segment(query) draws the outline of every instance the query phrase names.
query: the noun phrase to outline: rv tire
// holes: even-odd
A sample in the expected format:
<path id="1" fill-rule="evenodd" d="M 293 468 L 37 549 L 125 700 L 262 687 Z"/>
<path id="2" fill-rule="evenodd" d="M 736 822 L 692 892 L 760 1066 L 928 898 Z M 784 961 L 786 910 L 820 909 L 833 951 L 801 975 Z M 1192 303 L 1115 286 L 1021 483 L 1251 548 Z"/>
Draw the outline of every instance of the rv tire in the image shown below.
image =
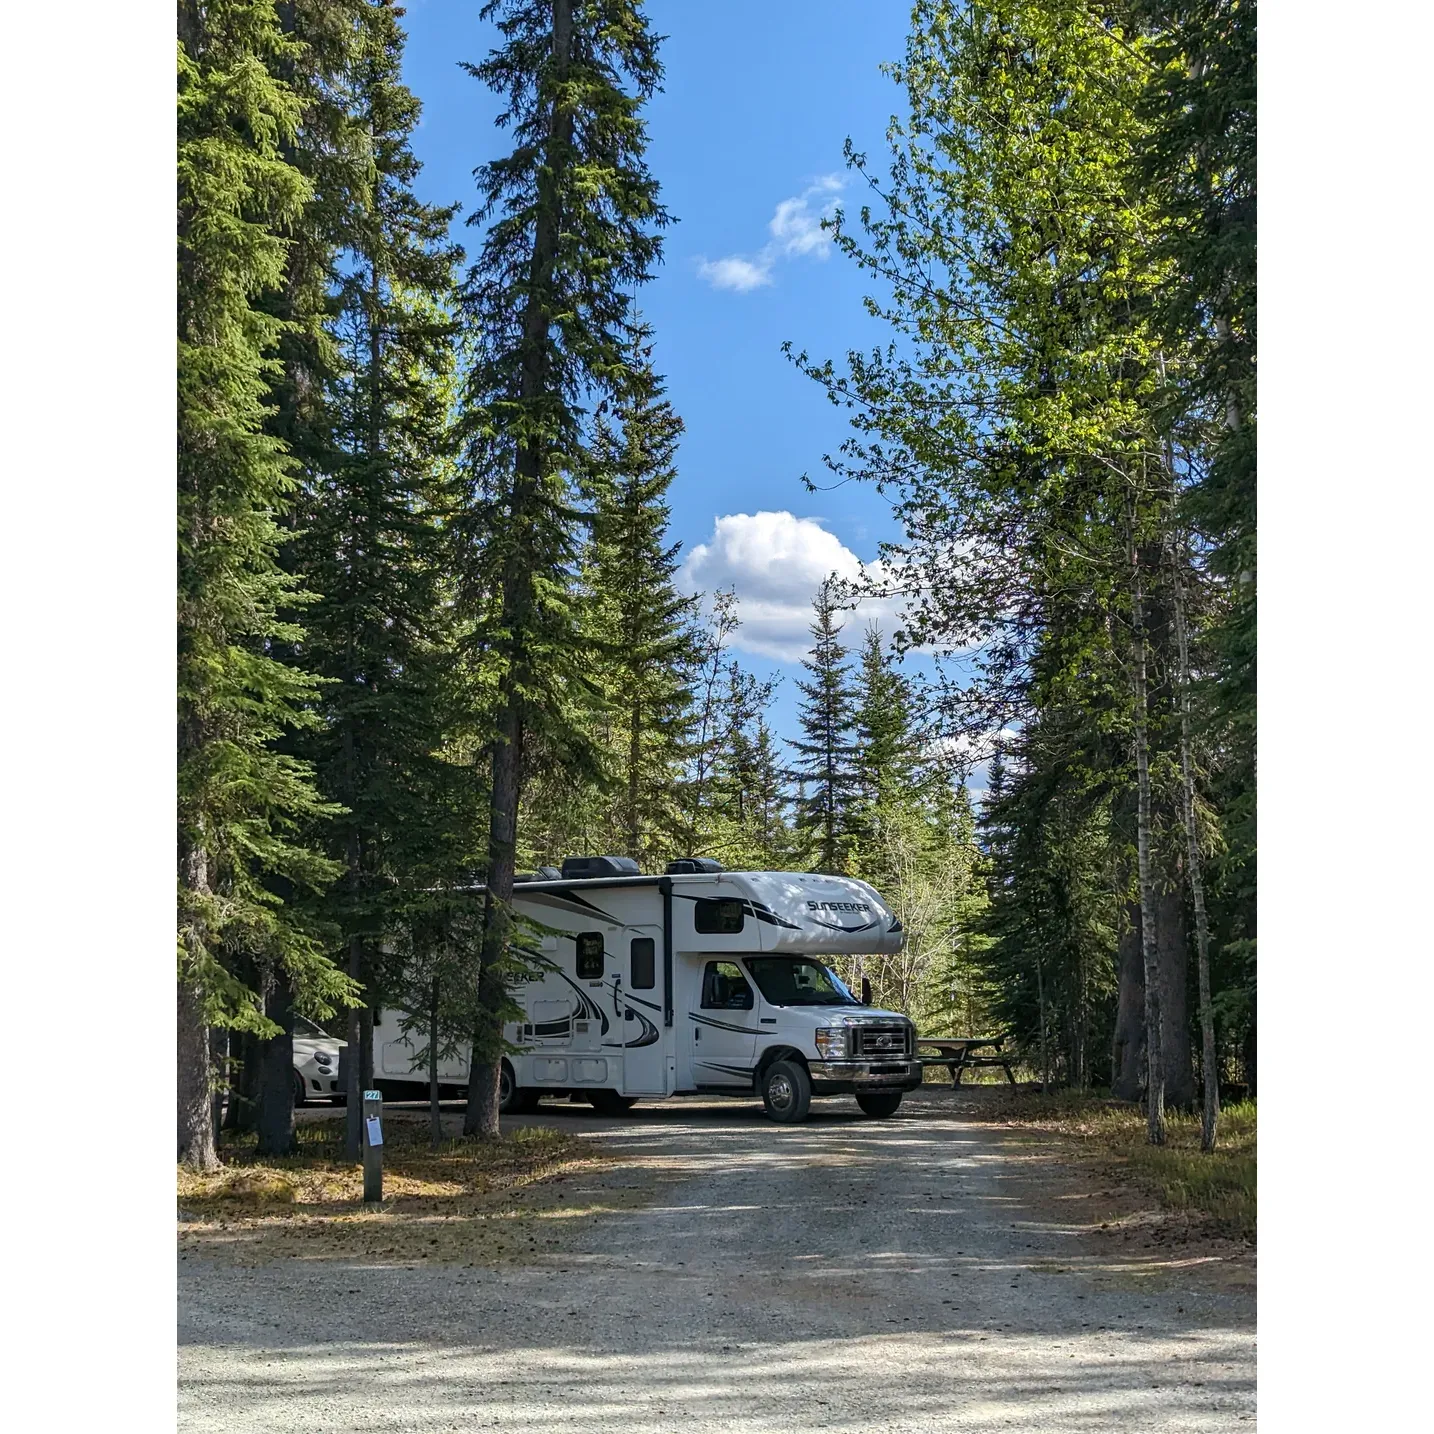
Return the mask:
<path id="1" fill-rule="evenodd" d="M 519 1108 L 518 1103 L 519 1095 L 514 1072 L 508 1061 L 501 1061 L 498 1098 L 498 1107 L 500 1114 L 512 1114 Z"/>
<path id="2" fill-rule="evenodd" d="M 894 1115 L 902 1101 L 902 1091 L 878 1092 L 858 1094 L 856 1100 L 861 1110 L 868 1116 L 875 1118 L 885 1118 Z"/>
<path id="3" fill-rule="evenodd" d="M 796 1061 L 779 1060 L 772 1063 L 763 1074 L 761 1090 L 765 1111 L 769 1118 L 779 1123 L 800 1123 L 808 1117 L 812 1092 L 810 1076 L 804 1065 Z"/>

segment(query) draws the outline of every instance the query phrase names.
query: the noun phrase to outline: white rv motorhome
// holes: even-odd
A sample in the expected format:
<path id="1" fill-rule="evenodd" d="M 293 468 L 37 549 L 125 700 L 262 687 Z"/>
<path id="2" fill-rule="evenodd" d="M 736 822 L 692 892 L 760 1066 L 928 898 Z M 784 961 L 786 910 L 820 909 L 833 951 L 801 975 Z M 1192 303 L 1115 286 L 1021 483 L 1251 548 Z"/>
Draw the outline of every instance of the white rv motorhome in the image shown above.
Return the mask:
<path id="1" fill-rule="evenodd" d="M 832 956 L 897 953 L 905 940 L 900 924 L 872 887 L 855 879 L 781 872 L 726 872 L 708 858 L 673 861 L 662 876 L 641 874 L 625 857 L 570 858 L 558 874 L 549 868 L 515 887 L 514 908 L 545 934 L 519 938 L 541 962 L 545 973 L 515 992 L 525 1017 L 504 1030 L 516 1053 L 503 1058 L 500 1102 L 505 1111 L 531 1109 L 545 1095 L 580 1096 L 607 1113 L 626 1109 L 637 1101 L 687 1094 L 760 1096 L 771 1119 L 785 1123 L 805 1120 L 812 1095 L 853 1094 L 867 1115 L 888 1117 L 921 1079 L 913 1025 L 906 1016 L 869 1007 L 849 991 L 831 968 Z M 375 1031 L 376 1076 L 414 1080 L 411 1044 L 384 1028 L 382 1015 Z M 444 1082 L 466 1082 L 465 1062 L 439 1073 Z"/>

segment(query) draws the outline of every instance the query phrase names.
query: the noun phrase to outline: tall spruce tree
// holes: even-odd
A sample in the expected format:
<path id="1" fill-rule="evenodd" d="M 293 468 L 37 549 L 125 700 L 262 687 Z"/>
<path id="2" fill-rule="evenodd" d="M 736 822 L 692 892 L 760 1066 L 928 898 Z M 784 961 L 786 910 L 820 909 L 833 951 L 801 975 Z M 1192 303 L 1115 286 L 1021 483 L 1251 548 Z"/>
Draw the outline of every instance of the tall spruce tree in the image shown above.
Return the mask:
<path id="1" fill-rule="evenodd" d="M 370 197 L 373 169 L 368 130 L 354 95 L 360 55 L 370 34 L 369 20 L 380 13 L 371 0 L 291 0 L 274 8 L 290 47 L 275 71 L 296 97 L 300 119 L 292 138 L 282 142 L 282 154 L 309 180 L 309 198 L 292 226 L 281 282 L 264 296 L 264 305 L 282 324 L 269 396 L 268 431 L 282 441 L 299 472 L 312 472 L 326 464 L 330 442 L 326 397 L 336 374 L 332 327 L 335 259 Z M 254 1095 L 253 1117 L 262 1154 L 286 1153 L 294 1142 L 292 1035 L 295 1008 L 293 984 L 271 969 L 263 981 L 266 1010 L 277 1030 L 264 1041 L 246 1041 L 241 1053 L 246 1086 Z M 275 643 L 271 653 L 303 668 L 308 658 L 296 647 Z M 286 543 L 280 562 L 303 582 L 302 568 Z"/>
<path id="2" fill-rule="evenodd" d="M 442 750 L 455 724 L 460 695 L 450 574 L 454 559 L 449 523 L 457 498 L 449 415 L 455 394 L 454 321 L 448 308 L 459 250 L 446 238 L 454 209 L 425 205 L 412 192 L 420 168 L 410 146 L 421 106 L 401 81 L 404 35 L 390 6 L 371 5 L 354 59 L 351 100 L 367 131 L 373 173 L 346 225 L 346 245 L 337 257 L 325 388 L 301 504 L 301 530 L 291 546 L 292 559 L 321 596 L 309 613 L 306 655 L 325 679 L 319 727 L 303 748 L 316 766 L 323 791 L 346 810 L 327 827 L 326 842 L 345 873 L 322 907 L 345 953 L 349 975 L 366 989 L 365 1007 L 351 1012 L 345 1058 L 349 1153 L 358 1155 L 360 1091 L 373 1081 L 371 1010 L 384 996 L 383 947 L 391 927 L 409 928 L 424 888 L 451 879 L 473 859 L 470 835 L 482 793 L 471 769 L 446 761 Z"/>
<path id="3" fill-rule="evenodd" d="M 282 153 L 296 134 L 301 112 L 293 91 L 274 75 L 297 51 L 280 29 L 272 3 L 220 0 L 203 6 L 185 1 L 178 10 L 178 1150 L 180 1161 L 206 1169 L 216 1164 L 208 1027 L 237 1026 L 267 1037 L 274 1029 L 245 973 L 275 969 L 310 1013 L 325 1016 L 350 998 L 352 988 L 281 893 L 323 887 L 337 871 L 302 835 L 327 809 L 315 790 L 309 765 L 274 750 L 275 739 L 305 722 L 316 688 L 311 675 L 270 655 L 271 645 L 296 643 L 300 629 L 279 614 L 299 598 L 298 586 L 278 566 L 279 518 L 291 502 L 295 476 L 283 442 L 265 431 L 267 395 L 285 322 L 264 311 L 261 300 L 283 281 L 291 231 L 311 194 L 310 185 Z"/>
<path id="4" fill-rule="evenodd" d="M 883 801 L 912 790 L 916 778 L 918 735 L 914 727 L 913 696 L 909 682 L 897 667 L 877 627 L 869 625 L 862 642 L 855 714 L 857 794 L 853 825 L 860 836 L 869 835 L 870 815 Z"/>
<path id="5" fill-rule="evenodd" d="M 846 872 L 850 808 L 858 783 L 854 698 L 846 652 L 839 640 L 842 628 L 835 618 L 839 610 L 835 583 L 830 576 L 822 581 L 814 598 L 813 646 L 802 664 L 810 676 L 797 684 L 803 698 L 798 714 L 802 737 L 791 742 L 797 756 L 792 775 L 803 790 L 796 806 L 795 824 L 816 870 L 834 874 Z"/>
<path id="6" fill-rule="evenodd" d="M 490 0 L 480 14 L 496 21 L 503 43 L 482 63 L 464 68 L 508 101 L 499 124 L 514 131 L 514 149 L 476 170 L 481 202 L 469 222 L 486 226 L 482 249 L 460 292 L 473 355 L 462 395 L 462 421 L 472 492 L 467 513 L 471 558 L 464 576 L 478 642 L 493 664 L 492 758 L 479 1028 L 475 1031 L 466 1132 L 486 1137 L 498 1134 L 497 1100 L 518 821 L 528 748 L 533 739 L 560 763 L 591 764 L 594 754 L 586 734 L 567 722 L 566 690 L 587 680 L 573 587 L 578 551 L 573 479 L 586 465 L 586 405 L 598 396 L 625 394 L 631 385 L 632 289 L 648 279 L 662 249 L 657 232 L 668 220 L 645 162 L 644 105 L 661 83 L 656 41 L 636 0 Z"/>
<path id="7" fill-rule="evenodd" d="M 651 331 L 644 326 L 636 331 L 628 357 L 632 381 L 607 418 L 598 419 L 591 457 L 592 533 L 584 575 L 588 612 L 587 629 L 600 670 L 608 706 L 609 760 L 614 789 L 606 825 L 627 855 L 641 864 L 674 851 L 681 835 L 680 778 L 692 722 L 693 674 L 698 648 L 692 624 L 696 599 L 679 595 L 674 582 L 681 544 L 668 541 L 670 510 L 666 494 L 676 476 L 675 459 L 683 424 L 664 395 L 662 381 L 652 368 Z"/>

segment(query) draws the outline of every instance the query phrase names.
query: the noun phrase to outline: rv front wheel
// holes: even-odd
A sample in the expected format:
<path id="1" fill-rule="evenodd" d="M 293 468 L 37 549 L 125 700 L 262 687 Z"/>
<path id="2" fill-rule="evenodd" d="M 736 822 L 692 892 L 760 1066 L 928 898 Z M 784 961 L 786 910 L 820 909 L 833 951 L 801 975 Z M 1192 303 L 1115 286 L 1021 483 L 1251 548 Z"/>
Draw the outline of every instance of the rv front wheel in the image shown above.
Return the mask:
<path id="1" fill-rule="evenodd" d="M 800 1123 L 808 1117 L 811 1095 L 811 1083 L 809 1074 L 803 1065 L 795 1061 L 777 1060 L 766 1070 L 762 1082 L 762 1094 L 765 1111 L 769 1118 L 780 1123 Z"/>
<path id="2" fill-rule="evenodd" d="M 858 1105 L 865 1114 L 874 1118 L 885 1118 L 894 1114 L 900 1105 L 902 1098 L 902 1091 L 892 1092 L 858 1094 L 856 1098 Z"/>

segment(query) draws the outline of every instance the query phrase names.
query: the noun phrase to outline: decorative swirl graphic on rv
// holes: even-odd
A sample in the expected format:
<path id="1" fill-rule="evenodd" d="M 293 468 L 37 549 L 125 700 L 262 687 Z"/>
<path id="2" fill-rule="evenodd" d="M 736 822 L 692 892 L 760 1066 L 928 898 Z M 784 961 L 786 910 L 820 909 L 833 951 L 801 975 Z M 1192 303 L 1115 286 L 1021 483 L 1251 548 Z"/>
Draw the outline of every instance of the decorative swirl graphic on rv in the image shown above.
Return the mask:
<path id="1" fill-rule="evenodd" d="M 627 1049 L 635 1049 L 650 1045 L 658 1041 L 659 1037 L 658 1028 L 644 1016 L 629 1007 L 623 1013 L 626 1019 L 639 1022 L 640 1031 L 637 1039 L 603 1044 Z"/>
<path id="2" fill-rule="evenodd" d="M 611 1027 L 607 1015 L 600 1006 L 591 999 L 587 992 L 580 987 L 563 971 L 556 969 L 552 972 L 572 988 L 578 999 L 579 1005 L 577 1016 L 584 1019 L 600 1019 L 602 1035 L 607 1035 Z"/>
<path id="3" fill-rule="evenodd" d="M 634 1010 L 632 1003 L 644 1006 L 656 1013 L 660 1008 L 656 1005 L 631 995 L 623 997 L 618 981 L 607 982 L 607 990 L 611 992 L 614 1004 L 614 1012 L 620 1026 L 624 1027 L 622 1034 L 626 1037 L 625 1022 L 636 1021 L 639 1025 L 638 1038 L 603 1043 L 604 1048 L 635 1049 L 650 1045 L 658 1041 L 660 1036 L 658 1028 L 638 1011 Z"/>

